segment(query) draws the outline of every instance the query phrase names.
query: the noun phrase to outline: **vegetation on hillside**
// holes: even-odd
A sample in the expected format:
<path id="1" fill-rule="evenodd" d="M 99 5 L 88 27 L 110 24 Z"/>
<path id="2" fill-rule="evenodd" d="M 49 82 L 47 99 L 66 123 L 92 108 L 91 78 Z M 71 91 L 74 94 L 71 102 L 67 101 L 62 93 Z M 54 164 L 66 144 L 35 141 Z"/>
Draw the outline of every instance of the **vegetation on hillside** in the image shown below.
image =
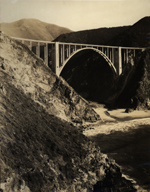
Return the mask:
<path id="1" fill-rule="evenodd" d="M 131 26 L 116 27 L 110 28 L 101 28 L 97 29 L 74 32 L 66 34 L 61 35 L 54 40 L 54 41 L 67 42 L 78 43 L 102 45 L 125 46 L 123 47 L 146 47 L 150 46 L 150 17 L 144 17 L 133 25 Z"/>
<path id="2" fill-rule="evenodd" d="M 108 42 L 109 45 L 114 45 L 128 47 L 149 47 L 150 45 L 150 17 L 144 17 L 129 28 L 127 30 L 120 34 L 119 35 Z"/>
<path id="3" fill-rule="evenodd" d="M 103 28 L 88 30 L 81 31 L 68 33 L 69 34 L 63 34 L 57 37 L 54 41 L 73 43 L 89 44 L 102 45 L 106 45 L 108 41 L 109 41 L 113 38 L 119 36 L 117 35 L 123 32 L 129 28 L 129 26 L 124 26 L 122 27 L 117 27 L 107 28 Z"/>

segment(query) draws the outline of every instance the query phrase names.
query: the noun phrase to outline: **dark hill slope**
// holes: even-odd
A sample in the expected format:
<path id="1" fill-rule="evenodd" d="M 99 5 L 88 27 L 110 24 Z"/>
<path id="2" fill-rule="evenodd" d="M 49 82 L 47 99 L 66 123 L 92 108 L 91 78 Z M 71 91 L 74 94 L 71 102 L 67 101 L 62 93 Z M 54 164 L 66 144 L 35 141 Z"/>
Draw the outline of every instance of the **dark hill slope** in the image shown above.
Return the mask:
<path id="1" fill-rule="evenodd" d="M 78 95 L 65 81 L 60 79 L 52 72 L 50 68 L 46 66 L 42 59 L 39 58 L 35 55 L 24 45 L 16 41 L 9 38 L 8 36 L 1 34 L 0 38 L 0 70 L 2 70 L 6 73 L 10 75 L 12 83 L 16 88 L 24 92 L 25 94 L 30 96 L 34 101 L 38 103 L 45 108 L 45 109 L 49 114 L 53 114 L 64 119 L 68 121 L 74 121 L 78 122 L 85 121 L 95 121 L 101 118 L 89 107 L 88 102 Z"/>
<path id="2" fill-rule="evenodd" d="M 150 17 L 145 17 L 143 18 L 137 22 L 132 26 L 121 34 L 114 38 L 110 41 L 107 43 L 110 45 L 124 46 L 131 47 L 129 46 L 136 47 L 145 47 L 150 46 Z"/>
<path id="3" fill-rule="evenodd" d="M 123 107 L 137 109 L 150 109 L 150 49 L 148 49 L 142 53 L 141 54 L 137 59 L 136 57 L 135 65 L 132 67 L 130 66 L 124 70 L 124 71 L 120 77 L 114 81 L 113 86 L 110 92 L 110 96 L 112 94 L 108 101 L 109 101 L 110 105 L 116 108 L 117 107 Z"/>
<path id="4" fill-rule="evenodd" d="M 119 168 L 113 161 L 108 159 L 107 156 L 101 153 L 99 148 L 96 148 L 93 143 L 89 141 L 85 136 L 78 131 L 76 127 L 72 126 L 67 122 L 47 113 L 43 107 L 36 103 L 28 96 L 14 86 L 11 82 L 11 77 L 3 71 L 0 71 L 0 144 L 1 148 L 0 159 L 0 167 L 1 171 L 0 184 L 0 191 L 29 192 L 81 192 L 86 191 L 87 188 L 92 188 L 97 183 L 98 190 L 109 191 L 111 187 L 116 191 L 120 192 L 125 191 L 131 192 L 135 191 L 130 182 L 121 177 L 121 173 Z"/>
<path id="5" fill-rule="evenodd" d="M 104 45 L 113 38 L 117 36 L 118 36 L 118 34 L 123 32 L 127 30 L 130 27 L 128 26 L 123 26 L 125 27 L 120 27 L 106 28 L 102 28 L 90 30 L 81 31 L 68 33 L 69 34 L 63 34 L 56 38 L 54 41 L 66 42 L 79 43 L 89 44 Z"/>
<path id="6" fill-rule="evenodd" d="M 4 32 L 6 34 L 13 37 L 17 37 L 30 39 L 41 40 L 51 41 L 57 37 L 58 36 L 62 34 L 71 32 L 71 30 L 66 28 L 62 27 L 52 24 L 46 23 L 36 19 L 21 19 L 21 20 L 10 23 L 1 23 L 0 26 L 0 30 Z"/>

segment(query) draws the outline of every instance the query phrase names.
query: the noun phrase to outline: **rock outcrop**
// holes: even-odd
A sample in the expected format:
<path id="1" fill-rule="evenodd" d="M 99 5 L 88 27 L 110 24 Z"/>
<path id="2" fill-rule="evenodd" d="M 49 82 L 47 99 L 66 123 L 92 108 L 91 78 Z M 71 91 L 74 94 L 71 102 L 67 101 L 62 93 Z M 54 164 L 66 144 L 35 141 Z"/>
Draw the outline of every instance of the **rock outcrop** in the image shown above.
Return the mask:
<path id="1" fill-rule="evenodd" d="M 134 66 L 132 66 L 129 62 L 128 65 L 125 69 L 120 77 L 114 81 L 114 83 L 110 92 L 111 96 L 110 97 L 107 101 L 111 107 L 122 107 L 136 109 L 150 109 L 150 49 L 146 48 L 148 49 L 143 52 L 142 51 L 136 59 L 135 58 Z"/>
<path id="2" fill-rule="evenodd" d="M 53 114 L 66 120 L 75 122 L 90 121 L 95 121 L 100 119 L 99 115 L 98 115 L 89 107 L 88 102 L 78 95 L 63 79 L 59 79 L 43 61 L 43 60 L 39 58 L 35 55 L 24 45 L 16 41 L 11 39 L 7 36 L 1 34 L 0 47 L 0 70 L 7 74 L 11 79 L 11 83 L 19 90 L 23 91 L 27 95 L 28 95 L 36 102 L 43 106 L 49 114 Z"/>

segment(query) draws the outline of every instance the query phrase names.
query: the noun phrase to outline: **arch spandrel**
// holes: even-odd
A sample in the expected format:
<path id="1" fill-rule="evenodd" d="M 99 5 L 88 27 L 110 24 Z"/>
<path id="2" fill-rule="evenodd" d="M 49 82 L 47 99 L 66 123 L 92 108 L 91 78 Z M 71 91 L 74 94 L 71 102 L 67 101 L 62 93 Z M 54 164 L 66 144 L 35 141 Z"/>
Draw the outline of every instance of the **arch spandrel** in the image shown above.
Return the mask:
<path id="1" fill-rule="evenodd" d="M 117 71 L 114 65 L 108 57 L 101 51 L 95 48 L 89 47 L 84 47 L 86 48 L 82 48 L 75 51 L 70 55 L 70 57 L 65 60 L 61 67 L 59 67 L 59 74 L 56 75 L 60 76 L 61 73 L 64 68 L 70 59 L 78 53 L 83 51 L 86 50 L 91 50 L 96 52 L 104 58 L 114 73 L 115 72 L 117 75 Z"/>

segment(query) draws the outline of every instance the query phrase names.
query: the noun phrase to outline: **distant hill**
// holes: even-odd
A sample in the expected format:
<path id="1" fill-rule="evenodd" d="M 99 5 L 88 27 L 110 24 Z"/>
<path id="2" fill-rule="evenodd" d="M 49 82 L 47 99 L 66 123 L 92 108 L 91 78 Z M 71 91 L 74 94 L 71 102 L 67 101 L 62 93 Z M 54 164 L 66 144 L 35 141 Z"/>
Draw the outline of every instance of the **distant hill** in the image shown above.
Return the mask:
<path id="1" fill-rule="evenodd" d="M 118 35 L 118 34 L 122 33 L 127 30 L 130 26 L 125 26 L 121 27 L 117 27 L 107 28 L 103 28 L 88 30 L 81 31 L 68 33 L 69 34 L 63 34 L 56 38 L 54 41 L 67 42 L 78 43 L 91 44 L 104 45 L 113 38 L 117 37 Z"/>
<path id="2" fill-rule="evenodd" d="M 52 24 L 46 23 L 36 19 L 21 19 L 21 20 L 10 23 L 1 23 L 0 26 L 0 30 L 2 31 L 6 34 L 10 36 L 23 38 L 39 40 L 44 40 L 51 41 L 57 37 L 58 36 L 62 34 L 71 32 L 71 30 L 66 28 L 62 27 Z"/>
<path id="3" fill-rule="evenodd" d="M 107 43 L 110 45 L 127 46 L 144 47 L 150 46 L 150 17 L 144 17 L 129 28 L 127 30 L 120 34 L 116 37 L 115 37 Z"/>

